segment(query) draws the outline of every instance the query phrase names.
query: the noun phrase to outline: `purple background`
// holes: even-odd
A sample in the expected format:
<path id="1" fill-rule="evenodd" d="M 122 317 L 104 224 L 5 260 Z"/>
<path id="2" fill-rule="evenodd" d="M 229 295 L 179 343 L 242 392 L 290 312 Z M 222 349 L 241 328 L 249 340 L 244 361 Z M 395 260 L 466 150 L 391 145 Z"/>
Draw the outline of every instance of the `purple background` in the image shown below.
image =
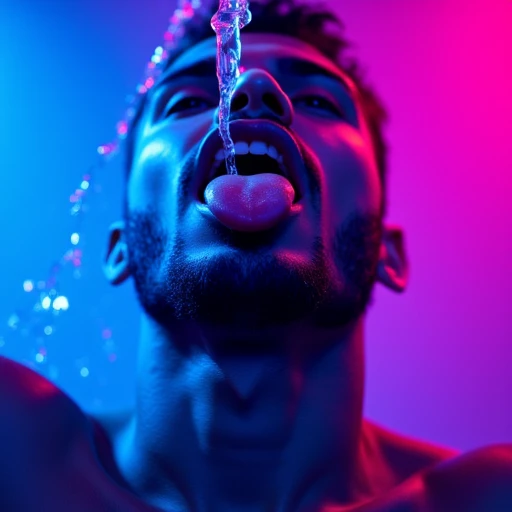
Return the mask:
<path id="1" fill-rule="evenodd" d="M 479 0 L 330 0 L 344 20 L 356 54 L 366 65 L 370 81 L 376 85 L 392 113 L 388 136 L 392 146 L 388 221 L 405 226 L 412 272 L 409 290 L 401 297 L 379 288 L 367 321 L 367 416 L 402 432 L 463 449 L 501 441 L 512 442 L 512 308 L 511 304 L 512 202 L 512 70 L 512 2 Z M 0 320 L 1 352 L 20 361 L 31 357 L 32 345 L 12 336 L 5 320 L 26 298 L 22 288 L 23 280 L 45 278 L 49 265 L 65 250 L 72 229 L 68 198 L 95 159 L 95 147 L 113 138 L 115 124 L 124 112 L 126 95 L 132 93 L 148 60 L 166 28 L 174 3 L 162 0 L 3 0 L 0 4 L 0 246 Z M 55 381 L 86 408 L 109 409 L 128 406 L 133 399 L 138 310 L 131 285 L 112 290 L 103 282 L 100 267 L 107 225 L 119 216 L 123 183 L 120 163 L 114 161 L 100 173 L 101 193 L 94 195 L 81 233 L 85 242 L 83 278 L 64 282 L 72 308 L 56 322 L 47 343 L 57 369 Z M 105 328 L 113 330 L 117 362 L 105 364 L 100 331 Z M 88 366 L 89 376 L 80 377 L 79 369 Z"/>

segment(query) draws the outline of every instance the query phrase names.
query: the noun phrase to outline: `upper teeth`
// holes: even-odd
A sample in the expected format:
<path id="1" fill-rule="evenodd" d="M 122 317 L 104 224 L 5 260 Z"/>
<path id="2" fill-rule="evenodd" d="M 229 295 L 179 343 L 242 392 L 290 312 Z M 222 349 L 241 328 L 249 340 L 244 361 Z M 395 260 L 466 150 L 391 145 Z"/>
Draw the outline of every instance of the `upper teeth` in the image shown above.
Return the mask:
<path id="1" fill-rule="evenodd" d="M 262 141 L 252 141 L 250 144 L 244 141 L 237 141 L 234 145 L 236 155 L 244 155 L 250 153 L 256 155 L 267 155 L 276 160 L 279 164 L 283 164 L 283 159 L 282 155 L 278 153 L 277 149 L 273 145 L 268 145 Z M 216 166 L 218 166 L 222 160 L 226 159 L 225 150 L 222 148 L 218 150 L 215 156 Z"/>

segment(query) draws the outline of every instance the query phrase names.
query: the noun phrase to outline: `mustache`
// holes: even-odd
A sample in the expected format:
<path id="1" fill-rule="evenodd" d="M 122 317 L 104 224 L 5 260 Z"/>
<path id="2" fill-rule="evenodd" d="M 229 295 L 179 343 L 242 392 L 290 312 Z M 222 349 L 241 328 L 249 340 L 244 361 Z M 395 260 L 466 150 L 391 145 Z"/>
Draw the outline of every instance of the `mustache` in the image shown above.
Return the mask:
<path id="1" fill-rule="evenodd" d="M 282 123 L 280 118 L 269 112 L 254 118 L 246 116 L 248 115 L 235 113 L 230 116 L 230 122 L 238 120 L 267 120 L 276 124 L 288 134 L 294 141 L 298 148 L 306 170 L 307 185 L 312 199 L 312 205 L 316 213 L 320 214 L 320 194 L 322 178 L 318 160 L 311 149 L 288 127 Z M 190 192 L 190 188 L 197 173 L 196 164 L 203 138 L 195 146 L 181 166 L 181 172 L 178 178 L 178 209 L 182 215 L 188 206 L 185 199 Z"/>

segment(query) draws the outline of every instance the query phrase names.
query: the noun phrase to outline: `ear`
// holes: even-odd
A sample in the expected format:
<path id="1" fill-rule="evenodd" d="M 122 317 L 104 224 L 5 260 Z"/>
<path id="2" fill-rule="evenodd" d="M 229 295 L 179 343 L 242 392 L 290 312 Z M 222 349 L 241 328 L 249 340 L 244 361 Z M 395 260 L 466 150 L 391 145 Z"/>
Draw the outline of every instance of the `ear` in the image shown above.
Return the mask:
<path id="1" fill-rule="evenodd" d="M 124 282 L 130 276 L 127 246 L 123 238 L 123 234 L 125 225 L 123 221 L 118 221 L 110 225 L 109 234 L 109 242 L 103 266 L 103 272 L 108 281 L 113 285 L 118 285 Z"/>
<path id="2" fill-rule="evenodd" d="M 388 288 L 397 292 L 403 292 L 408 282 L 409 269 L 405 249 L 403 230 L 399 227 L 395 226 L 384 226 L 380 250 L 380 254 L 377 271 L 377 281 L 383 284 Z"/>

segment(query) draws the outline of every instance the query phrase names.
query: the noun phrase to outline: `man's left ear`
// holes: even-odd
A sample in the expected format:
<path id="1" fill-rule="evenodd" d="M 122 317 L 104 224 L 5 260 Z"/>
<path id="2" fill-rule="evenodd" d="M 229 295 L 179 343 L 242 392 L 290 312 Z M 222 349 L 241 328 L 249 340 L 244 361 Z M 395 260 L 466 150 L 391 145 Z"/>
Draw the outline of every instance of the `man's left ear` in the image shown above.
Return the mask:
<path id="1" fill-rule="evenodd" d="M 397 292 L 403 292 L 408 282 L 409 269 L 405 249 L 403 230 L 399 227 L 395 226 L 383 226 L 383 234 L 380 249 L 380 254 L 377 271 L 377 281 L 383 284 L 388 288 Z"/>
<path id="2" fill-rule="evenodd" d="M 103 272 L 108 281 L 113 285 L 118 285 L 124 282 L 130 276 L 128 254 L 127 246 L 123 236 L 124 228 L 124 222 L 118 221 L 110 225 L 108 245 L 107 250 L 103 264 Z"/>

